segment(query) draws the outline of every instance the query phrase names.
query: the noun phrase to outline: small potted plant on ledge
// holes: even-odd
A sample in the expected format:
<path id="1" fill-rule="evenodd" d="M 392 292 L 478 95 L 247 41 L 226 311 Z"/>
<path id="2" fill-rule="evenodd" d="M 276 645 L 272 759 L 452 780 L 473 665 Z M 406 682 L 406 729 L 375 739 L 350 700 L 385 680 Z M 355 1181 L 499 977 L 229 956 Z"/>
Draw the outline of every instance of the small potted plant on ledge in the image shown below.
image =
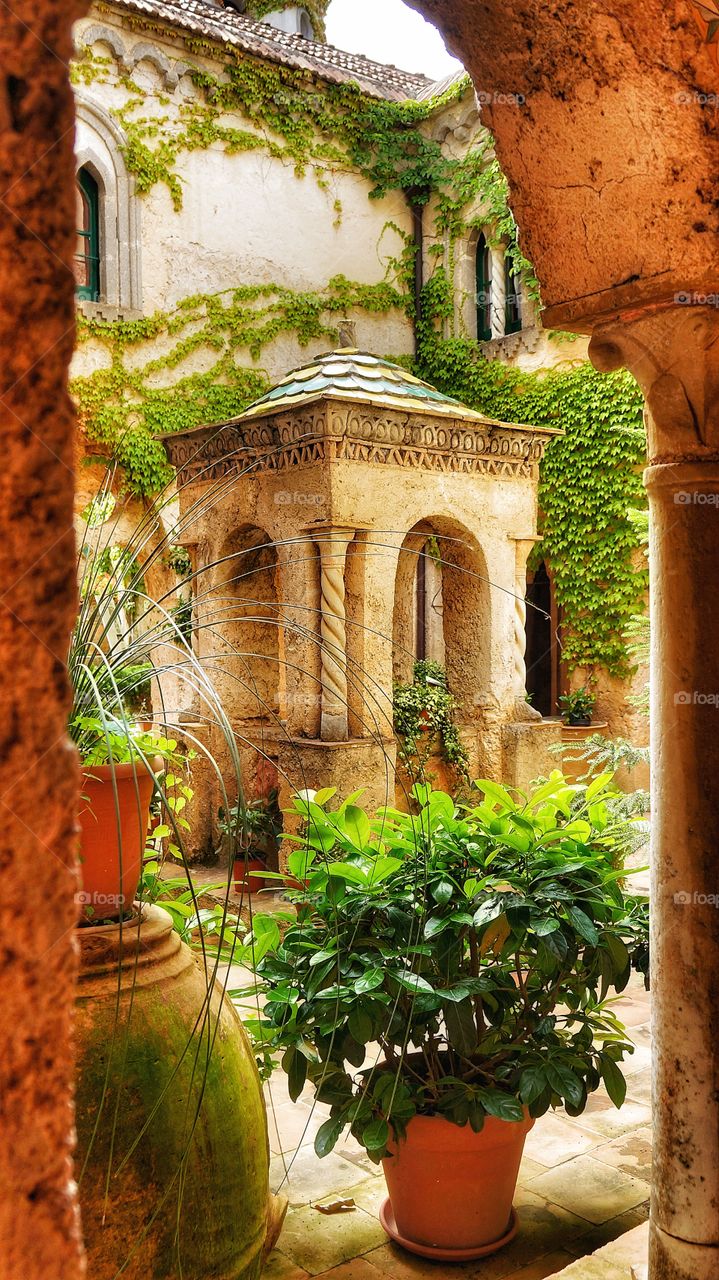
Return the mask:
<path id="1" fill-rule="evenodd" d="M 468 781 L 468 757 L 455 722 L 456 702 L 449 689 L 446 671 L 440 663 L 432 660 L 421 660 L 414 663 L 412 683 L 407 685 L 395 684 L 393 694 L 394 728 L 400 739 L 400 758 L 412 783 L 423 783 L 431 780 L 427 769 L 433 754 L 439 745 L 442 760 L 462 781 Z"/>
<path id="2" fill-rule="evenodd" d="M 297 1100 L 308 1080 L 331 1112 L 314 1140 L 319 1157 L 331 1151 L 348 1126 L 374 1162 L 383 1162 L 389 1194 L 380 1215 L 388 1234 L 407 1249 L 430 1258 L 459 1261 L 497 1251 L 518 1229 L 512 1202 L 526 1135 L 538 1117 L 558 1106 L 577 1117 L 602 1081 L 618 1107 L 626 1094 L 620 1062 L 633 1049 L 608 999 L 628 982 L 634 957 L 645 957 L 646 923 L 640 904 L 623 893 L 615 864 L 627 833 L 614 816 L 608 774 L 583 790 L 555 775 L 527 798 L 488 781 L 477 782 L 476 803 L 458 807 L 449 795 L 418 786 L 415 816 L 385 809 L 372 818 L 352 803 L 332 812 L 305 791 L 308 888 L 296 920 L 284 933 L 267 917 L 255 921 L 242 958 L 252 957 L 266 1006 L 250 1026 L 266 1065 L 280 1051 L 292 1098 Z"/>
<path id="3" fill-rule="evenodd" d="M 268 860 L 276 848 L 277 838 L 282 826 L 276 789 L 267 796 L 234 806 L 227 811 L 221 807 L 219 811 L 219 828 L 222 839 L 234 864 L 233 879 L 235 892 L 255 894 L 266 887 L 266 879 L 274 878 L 267 875 Z"/>
<path id="4" fill-rule="evenodd" d="M 596 702 L 596 697 L 585 685 L 560 697 L 559 701 L 562 712 L 562 718 L 567 726 L 578 727 L 589 727 L 592 722 L 592 716 Z"/>

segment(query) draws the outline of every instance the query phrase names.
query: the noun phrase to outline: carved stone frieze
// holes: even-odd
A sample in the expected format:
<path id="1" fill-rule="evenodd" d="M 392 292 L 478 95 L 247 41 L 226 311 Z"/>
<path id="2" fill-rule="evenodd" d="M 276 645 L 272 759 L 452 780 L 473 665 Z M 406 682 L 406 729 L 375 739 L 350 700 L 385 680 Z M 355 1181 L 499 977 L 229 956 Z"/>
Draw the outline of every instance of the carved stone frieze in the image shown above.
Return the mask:
<path id="1" fill-rule="evenodd" d="M 163 438 L 181 484 L 191 481 L 213 481 L 233 473 L 280 472 L 299 467 L 344 461 L 384 466 L 409 467 L 440 473 L 471 473 L 531 479 L 553 432 L 545 429 L 443 418 L 387 411 L 373 411 L 371 405 L 357 405 L 329 400 L 294 413 L 283 412 L 270 417 L 203 428 Z"/>

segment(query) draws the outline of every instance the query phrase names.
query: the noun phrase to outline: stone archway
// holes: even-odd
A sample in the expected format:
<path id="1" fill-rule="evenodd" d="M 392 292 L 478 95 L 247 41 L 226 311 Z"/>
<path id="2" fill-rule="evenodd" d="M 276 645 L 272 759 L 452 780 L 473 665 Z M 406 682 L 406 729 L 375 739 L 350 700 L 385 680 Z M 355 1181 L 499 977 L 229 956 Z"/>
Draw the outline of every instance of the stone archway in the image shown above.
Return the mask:
<path id="1" fill-rule="evenodd" d="M 491 607 L 488 573 L 484 555 L 475 537 L 463 526 L 445 517 L 434 517 L 419 521 L 403 540 L 396 571 L 393 623 L 393 679 L 400 684 L 410 682 L 414 659 L 426 657 L 438 660 L 446 668 L 449 685 L 463 717 L 471 720 L 482 696 L 489 686 Z M 417 641 L 424 631 L 425 649 Z"/>
<path id="2" fill-rule="evenodd" d="M 715 583 L 719 534 L 705 514 L 719 503 L 719 373 L 716 292 L 719 215 L 719 130 L 710 106 L 717 90 L 715 61 L 695 20 L 704 7 L 695 0 L 516 0 L 409 0 L 442 27 L 488 99 L 482 115 L 494 132 L 526 252 L 533 261 L 545 294 L 545 324 L 595 333 L 594 358 L 603 368 L 627 364 L 638 375 L 650 406 L 652 504 L 658 517 L 653 565 L 655 610 L 655 781 L 658 835 L 655 850 L 655 995 L 659 1090 L 673 1105 L 660 1111 L 651 1280 L 708 1280 L 716 1274 L 719 1245 L 719 1065 L 712 1027 L 719 962 L 719 919 L 715 907 L 687 910 L 670 889 L 715 893 L 719 803 L 719 741 L 713 697 L 719 686 L 718 603 L 707 585 Z M 4 875 L 0 925 L 16 942 L 3 967 L 6 1019 L 15 1050 L 0 1055 L 0 1092 L 10 1100 L 0 1171 L 8 1191 L 0 1227 L 0 1242 L 8 1275 L 76 1280 L 82 1273 L 74 1195 L 69 1179 L 72 975 L 74 765 L 62 750 L 48 756 L 47 744 L 62 741 L 68 699 L 62 667 L 74 607 L 72 415 L 65 388 L 72 343 L 74 200 L 71 96 L 67 77 L 71 24 L 84 7 L 75 0 L 17 0 L 0 34 L 0 153 L 4 214 L 0 236 L 0 327 L 4 340 L 3 391 L 6 499 L 3 511 L 5 724 L 10 727 L 2 777 L 7 810 L 3 839 Z M 19 1049 L 16 1031 L 33 1009 L 33 1037 Z M 36 778 L 41 763 L 46 804 L 37 825 Z"/>

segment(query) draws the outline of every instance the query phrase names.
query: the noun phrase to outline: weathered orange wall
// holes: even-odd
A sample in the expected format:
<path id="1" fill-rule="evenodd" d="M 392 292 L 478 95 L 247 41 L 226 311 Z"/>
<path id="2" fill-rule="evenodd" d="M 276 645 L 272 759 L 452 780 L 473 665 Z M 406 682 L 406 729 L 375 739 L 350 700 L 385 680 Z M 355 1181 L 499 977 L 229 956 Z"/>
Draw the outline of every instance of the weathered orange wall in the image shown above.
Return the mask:
<path id="1" fill-rule="evenodd" d="M 75 0 L 15 0 L 3 8 L 0 24 L 0 466 L 0 1170 L 0 1280 L 78 1280 L 84 1271 L 71 1161 L 73 1131 L 71 1026 L 75 973 L 73 831 L 77 776 L 74 757 L 64 737 L 69 693 L 63 663 L 74 612 L 73 473 L 73 413 L 65 386 L 74 333 L 72 259 L 74 234 L 73 107 L 67 76 L 71 24 L 83 7 Z"/>

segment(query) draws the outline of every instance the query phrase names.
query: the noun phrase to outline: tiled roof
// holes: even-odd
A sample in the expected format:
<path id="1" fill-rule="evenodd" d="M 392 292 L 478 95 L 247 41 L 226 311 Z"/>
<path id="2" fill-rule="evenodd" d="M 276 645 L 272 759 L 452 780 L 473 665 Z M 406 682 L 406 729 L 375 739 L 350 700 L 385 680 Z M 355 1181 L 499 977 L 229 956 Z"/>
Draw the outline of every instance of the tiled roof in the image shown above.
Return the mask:
<path id="1" fill-rule="evenodd" d="M 338 82 L 356 81 L 364 91 L 392 101 L 431 95 L 432 82 L 427 77 L 375 62 L 362 56 L 278 30 L 268 23 L 252 21 L 231 8 L 225 9 L 218 0 L 112 0 L 113 6 L 156 22 L 160 21 L 189 33 L 295 68 L 308 70 L 326 80 Z"/>
<path id="2" fill-rule="evenodd" d="M 439 392 L 398 365 L 370 354 L 350 349 L 342 349 L 319 357 L 301 368 L 286 375 L 280 382 L 233 421 L 240 423 L 256 418 L 306 405 L 325 398 L 348 400 L 406 412 L 418 412 L 474 422 L 491 421 L 458 401 Z"/>

